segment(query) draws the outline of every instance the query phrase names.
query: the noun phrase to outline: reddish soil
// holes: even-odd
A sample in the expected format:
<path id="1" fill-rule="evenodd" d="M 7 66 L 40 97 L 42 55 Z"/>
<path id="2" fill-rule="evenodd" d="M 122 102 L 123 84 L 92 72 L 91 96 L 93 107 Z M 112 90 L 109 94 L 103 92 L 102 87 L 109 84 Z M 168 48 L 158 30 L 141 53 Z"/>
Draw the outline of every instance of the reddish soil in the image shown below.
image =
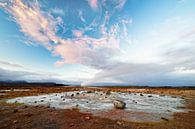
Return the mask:
<path id="1" fill-rule="evenodd" d="M 103 90 L 107 91 L 108 90 L 129 92 L 144 93 L 152 93 L 161 94 L 176 95 L 184 97 L 186 99 L 187 105 L 186 103 L 187 108 L 193 110 L 187 113 L 180 113 L 174 114 L 174 120 L 167 120 L 163 118 L 161 122 L 153 123 L 149 122 L 145 123 L 131 122 L 117 120 L 113 120 L 92 116 L 92 114 L 78 112 L 80 111 L 76 109 L 68 110 L 50 109 L 52 108 L 44 107 L 36 106 L 38 107 L 27 106 L 19 104 L 8 104 L 4 102 L 5 99 L 10 98 L 21 96 L 26 96 L 43 94 L 48 93 L 54 93 L 75 90 L 82 90 L 83 88 L 77 87 L 0 87 L 0 90 L 11 89 L 15 88 L 24 89 L 29 89 L 29 91 L 13 91 L 13 90 L 6 92 L 7 91 L 2 92 L 5 94 L 0 95 L 0 128 L 3 129 L 195 129 L 195 90 L 188 88 L 181 89 L 167 88 L 147 88 L 143 89 L 133 88 L 126 87 L 126 88 L 84 88 L 89 90 Z"/>

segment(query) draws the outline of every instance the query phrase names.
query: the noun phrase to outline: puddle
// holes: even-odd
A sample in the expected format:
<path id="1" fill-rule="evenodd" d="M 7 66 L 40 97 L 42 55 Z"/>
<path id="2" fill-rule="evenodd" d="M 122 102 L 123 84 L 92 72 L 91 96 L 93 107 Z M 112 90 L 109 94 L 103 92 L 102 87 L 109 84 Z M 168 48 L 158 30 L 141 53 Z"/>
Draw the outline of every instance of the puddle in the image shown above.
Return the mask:
<path id="1" fill-rule="evenodd" d="M 7 103 L 23 103 L 29 105 L 40 105 L 53 107 L 61 109 L 79 108 L 81 112 L 88 112 L 92 113 L 96 116 L 104 117 L 112 119 L 117 119 L 129 121 L 160 121 L 161 117 L 165 117 L 171 119 L 173 113 L 180 112 L 185 112 L 187 109 L 182 109 L 177 107 L 184 107 L 184 99 L 177 97 L 165 96 L 161 96 L 154 94 L 125 93 L 117 92 L 112 92 L 108 95 L 102 92 L 97 92 L 89 93 L 86 91 L 76 91 L 72 92 L 56 93 L 37 96 L 20 97 L 8 100 Z M 124 101 L 126 103 L 126 107 L 124 110 L 120 110 L 114 109 L 113 102 L 115 99 Z"/>

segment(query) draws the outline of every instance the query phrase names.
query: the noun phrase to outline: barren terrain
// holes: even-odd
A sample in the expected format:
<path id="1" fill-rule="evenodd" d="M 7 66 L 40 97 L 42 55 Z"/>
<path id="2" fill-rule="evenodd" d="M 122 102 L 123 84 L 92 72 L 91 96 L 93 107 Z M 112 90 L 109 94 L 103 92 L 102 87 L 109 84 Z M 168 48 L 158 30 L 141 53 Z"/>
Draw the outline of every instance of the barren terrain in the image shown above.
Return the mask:
<path id="1" fill-rule="evenodd" d="M 13 87 L 4 86 L 0 88 L 0 128 L 5 129 L 28 129 L 32 128 L 37 129 L 171 129 L 195 129 L 195 90 L 192 88 L 152 88 L 144 87 L 140 88 L 132 87 L 40 87 Z M 42 105 L 29 105 L 21 103 L 7 103 L 7 100 L 18 97 L 43 95 L 51 93 L 62 93 L 72 91 L 84 91 L 82 90 L 93 92 L 97 91 L 105 93 L 108 91 L 115 92 L 120 92 L 126 94 L 126 93 L 135 94 L 140 96 L 149 94 L 153 94 L 163 96 L 167 95 L 173 98 L 180 98 L 185 101 L 184 106 L 182 107 L 178 107 L 178 109 L 183 109 L 188 111 L 184 112 L 173 113 L 172 118 L 157 116 L 151 113 L 137 112 L 128 112 L 128 114 L 124 114 L 124 110 L 118 109 L 114 109 L 108 112 L 103 112 L 99 115 L 95 115 L 90 112 L 81 112 L 80 108 L 63 109 Z M 161 118 L 157 121 L 152 121 L 146 118 L 153 117 L 151 116 Z M 136 118 L 137 122 L 133 119 L 124 120 L 123 118 L 128 115 L 131 118 Z M 141 122 L 140 119 L 144 119 Z"/>

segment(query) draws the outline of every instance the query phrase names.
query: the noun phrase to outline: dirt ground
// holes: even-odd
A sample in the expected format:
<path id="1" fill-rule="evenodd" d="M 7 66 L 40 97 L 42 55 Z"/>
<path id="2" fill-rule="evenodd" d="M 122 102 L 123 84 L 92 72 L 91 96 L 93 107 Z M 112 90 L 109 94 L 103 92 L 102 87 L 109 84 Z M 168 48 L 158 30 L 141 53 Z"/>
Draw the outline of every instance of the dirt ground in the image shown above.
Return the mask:
<path id="1" fill-rule="evenodd" d="M 134 88 L 126 87 L 124 88 L 118 87 L 90 88 L 74 87 L 0 87 L 1 92 L 0 93 L 0 129 L 195 129 L 195 89 L 191 88 Z M 22 96 L 27 96 L 44 94 L 49 93 L 56 93 L 68 91 L 83 90 L 83 89 L 88 90 L 101 90 L 105 91 L 109 90 L 116 91 L 128 92 L 137 93 L 150 93 L 177 96 L 183 97 L 186 101 L 186 108 L 192 110 L 187 113 L 178 113 L 174 114 L 174 119 L 170 120 L 162 119 L 162 121 L 154 123 L 148 122 L 143 123 L 125 121 L 117 120 L 111 120 L 109 119 L 96 117 L 91 114 L 87 113 L 82 113 L 77 109 L 65 109 L 67 110 L 48 108 L 50 107 L 32 106 L 27 106 L 20 104 L 9 104 L 5 103 L 5 99 L 12 98 Z M 29 89 L 25 91 L 14 91 L 14 89 Z"/>

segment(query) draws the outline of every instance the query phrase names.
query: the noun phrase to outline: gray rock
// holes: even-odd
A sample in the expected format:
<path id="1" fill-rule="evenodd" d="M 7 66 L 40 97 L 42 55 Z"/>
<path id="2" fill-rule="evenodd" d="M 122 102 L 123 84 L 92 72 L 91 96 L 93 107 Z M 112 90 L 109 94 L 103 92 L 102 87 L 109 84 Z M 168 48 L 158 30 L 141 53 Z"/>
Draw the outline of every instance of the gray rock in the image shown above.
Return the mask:
<path id="1" fill-rule="evenodd" d="M 160 118 L 165 121 L 169 121 L 167 118 L 163 117 Z"/>
<path id="2" fill-rule="evenodd" d="M 114 100 L 113 103 L 115 108 L 118 109 L 124 109 L 126 107 L 126 103 L 120 100 Z"/>

